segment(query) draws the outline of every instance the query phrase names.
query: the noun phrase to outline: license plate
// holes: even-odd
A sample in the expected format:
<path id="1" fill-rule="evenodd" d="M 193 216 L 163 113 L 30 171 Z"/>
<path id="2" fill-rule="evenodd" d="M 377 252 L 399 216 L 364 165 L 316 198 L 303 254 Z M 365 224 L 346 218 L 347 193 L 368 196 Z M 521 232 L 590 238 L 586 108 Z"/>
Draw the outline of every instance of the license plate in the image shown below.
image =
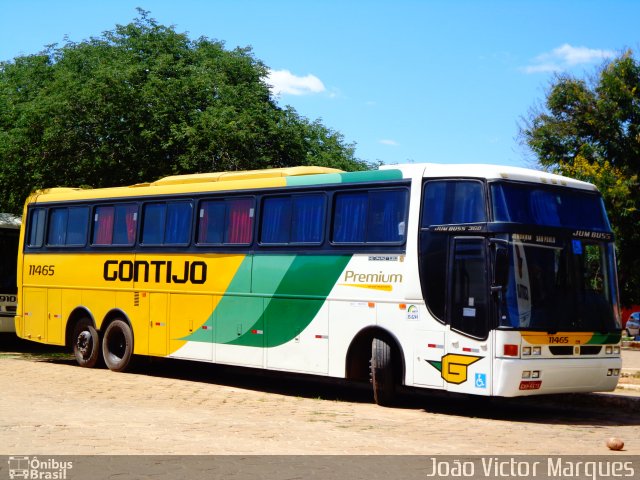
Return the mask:
<path id="1" fill-rule="evenodd" d="M 519 386 L 519 390 L 533 390 L 540 389 L 542 381 L 521 381 Z"/>

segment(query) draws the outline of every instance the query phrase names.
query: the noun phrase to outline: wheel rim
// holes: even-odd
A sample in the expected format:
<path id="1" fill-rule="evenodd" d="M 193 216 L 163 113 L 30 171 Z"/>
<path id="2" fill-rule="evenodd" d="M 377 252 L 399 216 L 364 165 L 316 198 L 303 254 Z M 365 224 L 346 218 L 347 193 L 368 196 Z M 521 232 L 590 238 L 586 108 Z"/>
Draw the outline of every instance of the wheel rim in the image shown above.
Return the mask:
<path id="1" fill-rule="evenodd" d="M 76 343 L 77 350 L 84 359 L 88 358 L 91 354 L 92 350 L 92 341 L 91 334 L 88 330 L 84 330 L 78 335 Z"/>

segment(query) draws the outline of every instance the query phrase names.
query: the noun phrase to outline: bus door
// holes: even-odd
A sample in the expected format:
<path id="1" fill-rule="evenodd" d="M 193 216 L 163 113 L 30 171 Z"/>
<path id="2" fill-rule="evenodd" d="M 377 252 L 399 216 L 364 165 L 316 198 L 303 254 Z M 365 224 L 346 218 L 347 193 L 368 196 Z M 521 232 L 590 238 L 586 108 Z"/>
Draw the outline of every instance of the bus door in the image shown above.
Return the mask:
<path id="1" fill-rule="evenodd" d="M 489 281 L 487 257 L 487 242 L 485 238 L 475 237 L 453 237 L 449 265 L 449 281 L 447 299 L 447 317 L 448 325 L 445 342 L 445 354 L 442 359 L 442 374 L 447 390 L 456 392 L 483 395 L 491 395 L 492 367 L 492 346 L 489 324 L 491 306 L 489 288 Z"/>

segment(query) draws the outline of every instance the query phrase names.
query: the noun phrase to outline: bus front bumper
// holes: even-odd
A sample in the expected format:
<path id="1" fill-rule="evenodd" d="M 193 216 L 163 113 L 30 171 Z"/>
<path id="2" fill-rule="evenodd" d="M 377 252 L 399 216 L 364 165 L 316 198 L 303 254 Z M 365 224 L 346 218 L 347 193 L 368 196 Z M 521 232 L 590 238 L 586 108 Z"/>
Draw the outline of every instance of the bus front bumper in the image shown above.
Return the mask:
<path id="1" fill-rule="evenodd" d="M 494 385 L 493 394 L 497 396 L 510 397 L 546 394 L 613 391 L 617 386 L 622 362 L 620 357 L 596 357 L 598 358 L 560 359 L 514 359 L 496 358 L 494 365 Z"/>

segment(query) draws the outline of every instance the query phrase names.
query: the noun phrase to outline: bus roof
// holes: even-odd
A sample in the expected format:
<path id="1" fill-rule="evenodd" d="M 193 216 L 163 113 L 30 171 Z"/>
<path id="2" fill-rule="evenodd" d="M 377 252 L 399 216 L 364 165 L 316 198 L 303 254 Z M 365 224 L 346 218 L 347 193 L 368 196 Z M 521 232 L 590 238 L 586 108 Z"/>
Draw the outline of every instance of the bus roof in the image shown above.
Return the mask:
<path id="1" fill-rule="evenodd" d="M 186 193 L 199 193 L 293 186 L 384 181 L 414 178 L 464 178 L 501 179 L 557 185 L 594 191 L 597 189 L 592 184 L 553 174 L 529 169 L 496 165 L 466 164 L 421 164 L 385 165 L 374 171 L 348 172 L 326 167 L 305 166 L 244 171 L 234 171 L 168 176 L 153 182 L 137 184 L 129 186 L 94 189 L 64 188 L 53 188 L 34 192 L 27 201 L 31 203 L 94 199 L 125 198 Z"/>
<path id="2" fill-rule="evenodd" d="M 8 213 L 0 213 L 0 228 L 19 229 L 21 224 L 21 217 Z"/>
<path id="3" fill-rule="evenodd" d="M 431 177 L 466 177 L 488 179 L 499 179 L 564 186 L 581 189 L 596 191 L 596 187 L 592 184 L 567 177 L 542 171 L 518 167 L 487 164 L 446 164 L 422 163 L 420 164 L 386 165 L 380 167 L 381 170 L 392 169 L 398 169 L 406 176 Z"/>

